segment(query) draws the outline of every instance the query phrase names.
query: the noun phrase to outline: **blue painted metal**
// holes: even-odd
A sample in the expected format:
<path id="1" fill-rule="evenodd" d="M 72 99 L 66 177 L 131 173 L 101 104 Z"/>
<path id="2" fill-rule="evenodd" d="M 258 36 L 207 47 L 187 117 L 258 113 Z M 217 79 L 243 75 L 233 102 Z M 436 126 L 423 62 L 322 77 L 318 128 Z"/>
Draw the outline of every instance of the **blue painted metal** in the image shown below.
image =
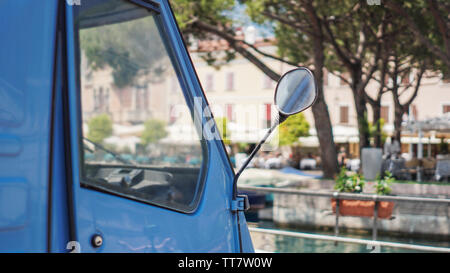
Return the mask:
<path id="1" fill-rule="evenodd" d="M 79 87 L 75 58 L 76 46 L 74 42 L 72 7 L 61 1 L 54 0 L 38 1 L 19 1 L 9 0 L 0 2 L 0 31 L 2 38 L 0 48 L 0 252 L 66 252 L 66 244 L 71 240 L 79 241 L 82 252 L 239 252 L 237 213 L 240 213 L 242 250 L 252 252 L 253 248 L 243 212 L 231 212 L 232 184 L 234 175 L 222 142 L 215 140 L 207 141 L 209 157 L 205 186 L 199 206 L 193 213 L 186 214 L 80 187 L 79 147 L 80 123 Z M 171 42 L 184 80 L 186 96 L 200 99 L 204 108 L 207 102 L 167 1 L 154 1 L 159 4 L 164 26 Z M 58 42 L 59 51 L 55 47 L 58 11 L 65 17 L 66 28 L 61 28 L 62 35 Z M 99 249 L 91 246 L 91 238 L 95 233 L 103 236 L 103 244 Z M 189 103 L 190 108 L 201 114 L 202 110 Z M 68 101 L 68 110 L 64 103 L 65 95 Z M 203 124 L 209 122 L 201 115 Z M 59 2 L 64 8 L 58 10 Z M 53 111 L 53 125 L 51 117 Z"/>
<path id="2" fill-rule="evenodd" d="M 1 37 L 0 50 L 0 232 L 0 252 L 41 252 L 46 251 L 47 234 L 47 207 L 50 122 L 56 18 L 56 0 L 42 1 L 19 1 L 9 0 L 0 2 L 0 33 Z"/>
<path id="3" fill-rule="evenodd" d="M 64 72 L 63 65 L 63 54 L 62 50 L 64 45 L 61 38 L 63 34 L 59 33 L 57 48 L 57 58 L 56 65 L 54 99 L 53 112 L 54 110 L 53 131 L 53 155 L 51 185 L 51 224 L 48 232 L 51 238 L 48 251 L 53 252 L 66 252 L 66 244 L 70 241 L 69 228 L 68 202 L 67 197 L 68 193 L 67 189 L 64 140 L 65 140 L 64 132 L 63 107 L 63 95 L 64 89 L 63 76 Z"/>

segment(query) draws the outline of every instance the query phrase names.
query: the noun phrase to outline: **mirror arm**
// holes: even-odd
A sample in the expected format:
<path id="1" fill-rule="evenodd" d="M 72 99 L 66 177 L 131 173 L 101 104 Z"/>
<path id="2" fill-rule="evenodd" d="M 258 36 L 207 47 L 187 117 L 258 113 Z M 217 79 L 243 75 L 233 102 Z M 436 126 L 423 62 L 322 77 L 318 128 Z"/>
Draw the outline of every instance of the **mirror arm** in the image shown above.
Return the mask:
<path id="1" fill-rule="evenodd" d="M 285 121 L 288 117 L 288 116 L 281 113 L 279 113 L 278 117 L 275 122 L 263 138 L 253 150 L 250 155 L 246 160 L 237 173 L 235 174 L 233 182 L 233 200 L 236 200 L 238 194 L 237 193 L 237 183 L 240 176 L 245 169 L 260 149 L 270 135 L 276 128 L 278 125 Z"/>

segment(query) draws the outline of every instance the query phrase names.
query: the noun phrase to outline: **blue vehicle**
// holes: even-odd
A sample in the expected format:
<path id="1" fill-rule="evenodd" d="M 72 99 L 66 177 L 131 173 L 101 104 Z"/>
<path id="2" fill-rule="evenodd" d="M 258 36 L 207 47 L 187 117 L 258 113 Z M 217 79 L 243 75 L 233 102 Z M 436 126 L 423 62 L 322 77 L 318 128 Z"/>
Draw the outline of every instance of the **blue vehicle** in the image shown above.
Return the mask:
<path id="1" fill-rule="evenodd" d="M 168 2 L 164 0 L 67 0 L 25 1 L 5 0 L 0 5 L 0 252 L 254 252 L 245 218 L 246 197 L 237 195 L 237 179 L 258 149 L 260 144 L 239 172 L 235 174 L 217 130 L 212 129 L 214 122 L 206 110 L 208 105 Z M 314 103 L 315 85 L 311 73 L 305 69 L 298 69 L 286 74 L 279 84 L 275 100 L 280 111 L 280 123 L 290 114 L 302 111 Z M 186 110 L 177 115 L 172 110 L 178 107 Z M 143 148 L 135 149 L 138 143 Z"/>

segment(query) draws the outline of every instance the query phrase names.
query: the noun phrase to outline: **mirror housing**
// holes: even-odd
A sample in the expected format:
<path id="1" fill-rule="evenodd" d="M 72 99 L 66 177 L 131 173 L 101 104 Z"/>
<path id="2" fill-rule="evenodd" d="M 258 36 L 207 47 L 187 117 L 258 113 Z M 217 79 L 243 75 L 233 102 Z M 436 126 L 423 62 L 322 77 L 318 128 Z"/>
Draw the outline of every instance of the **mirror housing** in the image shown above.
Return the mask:
<path id="1" fill-rule="evenodd" d="M 263 138 L 254 149 L 234 177 L 233 186 L 233 200 L 236 200 L 238 195 L 237 186 L 237 182 L 240 175 L 247 166 L 276 127 L 284 121 L 290 116 L 301 112 L 313 105 L 317 97 L 318 92 L 317 87 L 313 73 L 308 68 L 300 67 L 289 71 L 282 76 L 278 82 L 275 92 L 274 101 L 275 104 L 279 113 L 278 120 L 271 127 Z"/>
<path id="2" fill-rule="evenodd" d="M 311 106 L 314 103 L 317 96 L 317 88 L 313 74 L 308 68 L 300 67 L 289 71 L 282 76 L 278 83 L 275 91 L 274 102 L 281 116 L 288 116 L 296 114 L 305 110 Z"/>

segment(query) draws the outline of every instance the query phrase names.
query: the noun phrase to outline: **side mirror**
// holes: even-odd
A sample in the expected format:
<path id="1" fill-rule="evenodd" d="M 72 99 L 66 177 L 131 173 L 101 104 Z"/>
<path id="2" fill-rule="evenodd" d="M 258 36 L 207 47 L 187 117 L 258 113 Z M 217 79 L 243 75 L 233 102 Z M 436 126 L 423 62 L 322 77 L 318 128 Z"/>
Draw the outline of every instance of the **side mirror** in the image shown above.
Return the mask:
<path id="1" fill-rule="evenodd" d="M 290 71 L 283 75 L 279 81 L 275 91 L 275 95 L 274 102 L 281 116 L 289 116 L 303 111 L 310 107 L 314 102 L 317 96 L 317 91 L 314 77 L 311 71 L 306 68 L 297 68 Z"/>
<path id="2" fill-rule="evenodd" d="M 287 119 L 291 115 L 293 115 L 303 111 L 313 105 L 317 96 L 317 87 L 315 81 L 314 76 L 310 70 L 304 67 L 300 67 L 292 70 L 284 74 L 278 82 L 275 92 L 274 102 L 279 112 L 278 122 L 275 123 L 268 131 L 258 145 L 257 145 L 236 174 L 234 178 L 233 187 L 233 200 L 236 200 L 237 196 L 237 181 L 240 175 L 256 154 L 267 139 L 277 126 Z"/>

